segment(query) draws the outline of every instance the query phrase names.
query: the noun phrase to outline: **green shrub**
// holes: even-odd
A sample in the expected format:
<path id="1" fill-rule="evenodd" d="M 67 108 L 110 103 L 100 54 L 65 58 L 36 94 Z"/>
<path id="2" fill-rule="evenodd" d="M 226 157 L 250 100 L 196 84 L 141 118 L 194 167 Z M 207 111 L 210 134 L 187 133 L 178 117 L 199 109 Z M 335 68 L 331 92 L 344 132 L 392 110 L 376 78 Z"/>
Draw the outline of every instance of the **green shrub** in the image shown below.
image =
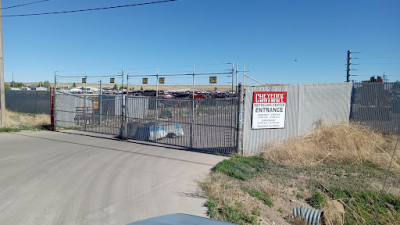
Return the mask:
<path id="1" fill-rule="evenodd" d="M 255 156 L 251 157 L 236 156 L 229 159 L 224 160 L 216 165 L 215 170 L 217 172 L 221 172 L 226 174 L 237 179 L 243 180 L 247 180 L 259 174 L 263 171 L 267 169 L 268 165 L 267 164 L 262 157 Z"/>
<path id="2" fill-rule="evenodd" d="M 242 187 L 242 190 L 250 194 L 251 196 L 256 198 L 264 202 L 264 204 L 269 206 L 270 207 L 274 206 L 273 205 L 273 203 L 269 198 L 267 194 L 264 194 L 256 190 L 245 187 Z"/>
<path id="3" fill-rule="evenodd" d="M 218 212 L 218 205 L 217 201 L 213 200 L 207 200 L 205 204 L 205 205 L 207 208 L 208 209 L 207 214 L 208 214 L 210 218 L 217 218 Z"/>
<path id="4" fill-rule="evenodd" d="M 311 198 L 307 200 L 308 204 L 314 208 L 318 208 L 318 209 L 320 208 L 322 203 L 326 201 L 325 200 L 324 196 L 320 193 L 316 191 L 314 191 Z"/>

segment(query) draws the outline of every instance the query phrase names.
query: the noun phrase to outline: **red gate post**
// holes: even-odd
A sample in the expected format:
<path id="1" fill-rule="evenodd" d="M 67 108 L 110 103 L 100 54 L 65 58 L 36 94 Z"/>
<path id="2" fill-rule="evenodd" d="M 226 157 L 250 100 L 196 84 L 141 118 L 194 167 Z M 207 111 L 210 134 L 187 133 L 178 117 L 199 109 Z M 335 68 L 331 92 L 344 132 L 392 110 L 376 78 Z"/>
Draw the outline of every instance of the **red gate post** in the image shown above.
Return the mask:
<path id="1" fill-rule="evenodd" d="M 54 115 L 54 87 L 51 87 L 50 90 L 50 99 L 51 115 L 51 130 L 54 131 L 55 131 Z"/>

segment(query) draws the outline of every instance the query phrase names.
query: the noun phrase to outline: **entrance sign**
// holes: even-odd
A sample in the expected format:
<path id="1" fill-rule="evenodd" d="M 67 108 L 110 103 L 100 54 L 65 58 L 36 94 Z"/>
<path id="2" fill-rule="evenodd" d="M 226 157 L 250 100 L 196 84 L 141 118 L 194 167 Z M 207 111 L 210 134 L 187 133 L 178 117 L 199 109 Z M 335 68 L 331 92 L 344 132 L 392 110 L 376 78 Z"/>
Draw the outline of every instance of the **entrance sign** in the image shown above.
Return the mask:
<path id="1" fill-rule="evenodd" d="M 280 128 L 284 128 L 285 122 L 285 114 L 286 106 L 287 92 L 253 92 L 253 101 L 252 124 L 252 129 L 263 129 Z"/>

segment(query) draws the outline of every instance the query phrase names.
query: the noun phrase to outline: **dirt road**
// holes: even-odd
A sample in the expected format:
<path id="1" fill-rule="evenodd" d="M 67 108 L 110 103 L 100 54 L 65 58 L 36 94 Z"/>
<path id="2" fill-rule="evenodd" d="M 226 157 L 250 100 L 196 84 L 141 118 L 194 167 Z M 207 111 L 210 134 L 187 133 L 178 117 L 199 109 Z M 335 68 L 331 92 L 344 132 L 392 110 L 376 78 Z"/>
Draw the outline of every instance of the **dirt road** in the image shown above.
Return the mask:
<path id="1" fill-rule="evenodd" d="M 206 175 L 215 164 L 225 158 L 222 157 L 148 145 L 143 145 L 104 138 L 93 137 L 81 134 L 50 132 L 37 132 L 0 133 L 0 218 L 1 224 L 121 224 L 126 224 L 145 218 L 172 213 L 187 213 L 196 215 L 205 216 L 206 208 L 202 206 L 206 199 L 198 193 L 196 181 Z"/>

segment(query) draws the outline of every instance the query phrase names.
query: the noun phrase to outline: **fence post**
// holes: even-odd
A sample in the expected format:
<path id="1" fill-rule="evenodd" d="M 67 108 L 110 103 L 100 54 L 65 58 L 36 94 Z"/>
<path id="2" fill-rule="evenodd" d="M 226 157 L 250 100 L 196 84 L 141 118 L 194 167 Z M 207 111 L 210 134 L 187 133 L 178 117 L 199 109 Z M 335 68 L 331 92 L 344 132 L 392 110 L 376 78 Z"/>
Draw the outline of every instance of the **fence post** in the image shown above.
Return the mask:
<path id="1" fill-rule="evenodd" d="M 102 95 L 102 80 L 100 80 L 100 90 L 98 102 L 99 118 L 99 124 L 101 127 L 102 123 L 102 106 L 103 102 Z"/>
<path id="2" fill-rule="evenodd" d="M 55 123 L 54 112 L 54 95 L 55 97 L 54 91 L 54 87 L 51 87 L 50 90 L 50 105 L 51 111 L 50 109 L 51 113 L 51 130 L 54 131 L 55 131 L 55 125 L 54 121 Z"/>
<path id="3" fill-rule="evenodd" d="M 244 87 L 242 83 L 239 83 L 238 92 L 238 109 L 237 132 L 237 152 L 239 155 L 243 155 L 243 136 L 244 118 Z"/>
<path id="4" fill-rule="evenodd" d="M 190 143 L 189 147 L 192 148 L 193 148 L 193 140 L 194 136 L 193 131 L 194 117 L 194 113 L 195 103 L 193 97 L 191 100 L 191 111 L 190 116 L 191 114 L 190 123 Z"/>
<path id="5" fill-rule="evenodd" d="M 84 111 L 83 109 L 84 115 L 84 131 L 87 131 L 87 111 L 88 113 L 87 107 L 88 107 L 86 102 L 87 100 L 87 72 L 86 70 L 85 81 L 85 85 L 84 100 Z"/>
<path id="6" fill-rule="evenodd" d="M 156 92 L 156 97 L 154 99 L 155 104 L 154 109 L 154 114 L 155 118 L 154 125 L 154 132 L 153 130 L 154 138 L 154 142 L 157 142 L 158 128 L 158 111 L 157 98 L 157 94 Z"/>
<path id="7" fill-rule="evenodd" d="M 123 116 L 122 120 L 123 118 L 122 124 L 123 122 L 122 138 L 125 139 L 127 139 L 127 109 L 127 95 L 122 92 L 122 102 L 123 100 L 122 104 Z"/>

